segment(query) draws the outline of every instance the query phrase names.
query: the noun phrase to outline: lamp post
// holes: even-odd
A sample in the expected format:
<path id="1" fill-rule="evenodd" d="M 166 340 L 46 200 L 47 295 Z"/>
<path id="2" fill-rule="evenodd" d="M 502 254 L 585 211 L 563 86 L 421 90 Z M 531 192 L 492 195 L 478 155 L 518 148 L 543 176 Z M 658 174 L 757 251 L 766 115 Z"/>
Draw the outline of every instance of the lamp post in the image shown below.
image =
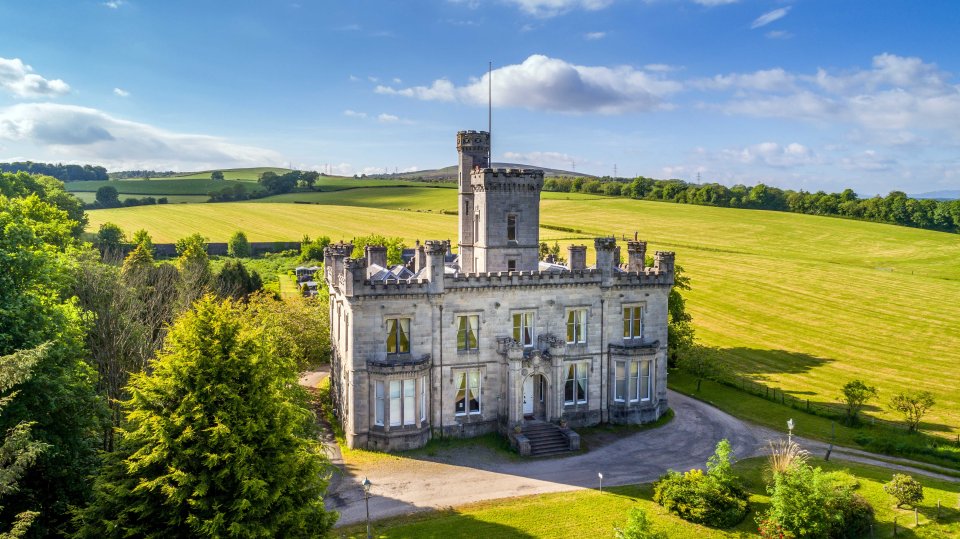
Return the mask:
<path id="1" fill-rule="evenodd" d="M 366 523 L 367 539 L 371 539 L 372 535 L 371 536 L 370 518 L 369 507 L 370 489 L 372 485 L 371 481 L 365 477 L 361 484 L 363 488 L 364 492 L 364 496 L 366 509 Z"/>
<path id="2" fill-rule="evenodd" d="M 792 441 L 792 429 L 793 431 L 795 425 L 793 419 L 791 418 L 787 420 L 788 432 L 788 444 L 793 442 Z"/>
<path id="3" fill-rule="evenodd" d="M 600 484 L 599 493 L 602 494 L 602 486 L 603 476 L 602 472 L 598 472 L 598 475 Z"/>

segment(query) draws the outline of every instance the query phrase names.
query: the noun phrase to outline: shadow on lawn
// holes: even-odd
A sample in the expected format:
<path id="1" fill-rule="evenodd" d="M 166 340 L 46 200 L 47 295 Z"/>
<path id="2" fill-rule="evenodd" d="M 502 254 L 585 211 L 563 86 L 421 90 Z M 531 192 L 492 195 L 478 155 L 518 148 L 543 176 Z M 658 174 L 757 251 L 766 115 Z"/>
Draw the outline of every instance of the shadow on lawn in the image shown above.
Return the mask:
<path id="1" fill-rule="evenodd" d="M 736 365 L 736 370 L 741 374 L 760 379 L 765 375 L 778 374 L 801 374 L 834 361 L 834 360 L 803 353 L 780 350 L 757 349 L 740 347 L 732 348 L 719 348 L 718 353 L 729 364 Z"/>
<path id="2" fill-rule="evenodd" d="M 419 514 L 390 518 L 372 523 L 371 533 L 372 537 L 385 539 L 414 537 L 432 539 L 491 537 L 502 538 L 531 539 L 535 536 L 503 524 L 480 520 L 452 509 L 447 509 Z M 366 538 L 366 529 L 364 523 L 332 530 L 331 537 L 347 539 L 359 539 Z"/>

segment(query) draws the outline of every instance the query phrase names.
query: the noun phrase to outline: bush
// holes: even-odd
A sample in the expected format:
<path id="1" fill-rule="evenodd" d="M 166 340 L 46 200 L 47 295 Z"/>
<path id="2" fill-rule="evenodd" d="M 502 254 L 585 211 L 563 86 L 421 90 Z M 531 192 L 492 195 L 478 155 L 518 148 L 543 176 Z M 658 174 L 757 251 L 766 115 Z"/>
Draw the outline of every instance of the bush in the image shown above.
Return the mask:
<path id="1" fill-rule="evenodd" d="M 671 512 L 688 521 L 715 527 L 726 528 L 737 524 L 746 516 L 748 495 L 731 471 L 732 454 L 728 440 L 722 440 L 718 443 L 715 453 L 708 461 L 708 473 L 695 469 L 682 474 L 671 470 L 654 485 L 654 500 Z"/>
<path id="2" fill-rule="evenodd" d="M 897 502 L 897 507 L 901 507 L 904 505 L 917 506 L 923 499 L 923 486 L 909 475 L 903 474 L 894 474 L 890 482 L 886 483 L 883 487 L 884 491 L 894 497 Z"/>
<path id="3" fill-rule="evenodd" d="M 667 533 L 660 531 L 655 531 L 652 522 L 642 508 L 636 507 L 631 510 L 625 527 L 621 528 L 615 528 L 615 539 L 668 539 Z"/>
<path id="4" fill-rule="evenodd" d="M 228 242 L 227 249 L 229 256 L 243 258 L 251 256 L 251 250 L 250 245 L 244 232 L 240 231 L 236 231 L 230 238 Z"/>
<path id="5" fill-rule="evenodd" d="M 831 531 L 830 537 L 838 539 L 855 539 L 869 536 L 875 515 L 874 510 L 867 500 L 858 494 L 850 492 L 847 496 L 837 498 L 843 503 L 837 503 L 836 508 L 842 516 L 842 523 Z"/>
<path id="6" fill-rule="evenodd" d="M 859 485 L 856 479 L 843 472 L 824 473 L 820 468 L 814 468 L 801 461 L 784 472 L 775 472 L 772 486 L 768 487 L 770 498 L 770 507 L 766 513 L 758 516 L 757 520 L 760 536 L 767 538 L 797 537 L 802 538 L 847 538 L 862 537 L 869 532 L 874 516 L 874 510 L 865 499 L 852 491 Z"/>

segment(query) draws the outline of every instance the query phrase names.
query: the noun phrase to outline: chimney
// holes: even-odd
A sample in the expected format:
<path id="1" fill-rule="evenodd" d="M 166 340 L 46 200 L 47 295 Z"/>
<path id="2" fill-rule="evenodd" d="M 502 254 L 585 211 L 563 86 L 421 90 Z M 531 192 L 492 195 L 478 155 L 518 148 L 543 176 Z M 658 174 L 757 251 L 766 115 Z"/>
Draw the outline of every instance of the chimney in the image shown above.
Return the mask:
<path id="1" fill-rule="evenodd" d="M 417 240 L 415 245 L 414 260 L 414 274 L 418 273 L 426 266 L 426 262 L 424 246 L 420 244 L 419 240 Z"/>
<path id="2" fill-rule="evenodd" d="M 572 271 L 583 270 L 586 268 L 586 245 L 568 245 L 568 269 Z"/>
<path id="3" fill-rule="evenodd" d="M 385 246 L 377 245 L 367 245 L 365 248 L 365 257 L 368 268 L 373 265 L 377 265 L 383 268 L 387 268 L 387 249 Z"/>
<path id="4" fill-rule="evenodd" d="M 669 280 L 672 284 L 674 278 L 675 252 L 656 251 L 654 255 L 654 269 L 659 273 L 665 273 L 669 275 Z"/>
<path id="5" fill-rule="evenodd" d="M 638 241 L 634 240 L 627 243 L 628 259 L 628 265 L 627 270 L 631 272 L 643 272 L 645 267 L 646 243 L 645 241 Z"/>
<path id="6" fill-rule="evenodd" d="M 366 276 L 366 267 L 363 259 L 347 258 L 343 260 L 344 286 L 343 294 L 346 296 L 353 296 L 355 291 L 363 282 Z"/>
<path id="7" fill-rule="evenodd" d="M 429 281 L 428 291 L 432 293 L 442 293 L 444 289 L 444 271 L 445 267 L 444 260 L 447 247 L 446 242 L 431 240 L 427 240 L 425 244 L 426 272 L 426 277 Z"/>
<path id="8" fill-rule="evenodd" d="M 602 272 L 611 273 L 617 264 L 616 255 L 616 240 L 612 237 L 595 238 L 596 262 L 596 268 Z"/>
<path id="9" fill-rule="evenodd" d="M 331 284 L 337 285 L 338 276 L 342 273 L 345 259 L 350 256 L 353 250 L 353 244 L 340 242 L 336 244 L 332 244 L 327 247 L 324 252 L 325 276 L 332 280 Z"/>

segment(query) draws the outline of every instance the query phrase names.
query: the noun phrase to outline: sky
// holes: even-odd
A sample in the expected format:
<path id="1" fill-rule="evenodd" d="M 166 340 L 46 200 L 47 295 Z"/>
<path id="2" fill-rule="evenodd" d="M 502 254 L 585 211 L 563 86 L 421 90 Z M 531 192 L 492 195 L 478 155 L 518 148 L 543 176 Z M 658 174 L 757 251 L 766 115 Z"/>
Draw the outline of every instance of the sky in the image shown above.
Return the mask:
<path id="1" fill-rule="evenodd" d="M 25 160 L 102 165 L 111 170 L 143 169 L 188 171 L 257 166 L 285 166 L 346 175 L 418 170 L 448 166 L 456 163 L 455 132 L 487 129 L 488 62 L 492 62 L 493 161 L 566 169 L 597 175 L 637 176 L 750 185 L 761 182 L 785 188 L 836 191 L 849 187 L 865 196 L 900 190 L 910 193 L 960 188 L 960 10 L 955 0 L 417 0 L 393 1 L 34 0 L 0 2 L 0 161 Z"/>

